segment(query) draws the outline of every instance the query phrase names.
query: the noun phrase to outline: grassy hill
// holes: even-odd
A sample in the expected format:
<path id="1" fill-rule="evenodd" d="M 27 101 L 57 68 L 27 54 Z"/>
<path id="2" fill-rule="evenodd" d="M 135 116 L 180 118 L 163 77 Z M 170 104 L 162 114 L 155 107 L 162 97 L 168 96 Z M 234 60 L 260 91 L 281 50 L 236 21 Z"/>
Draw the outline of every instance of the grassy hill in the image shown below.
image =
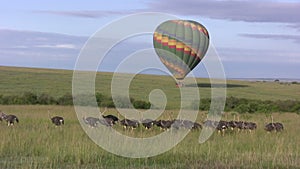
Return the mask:
<path id="1" fill-rule="evenodd" d="M 72 81 L 73 71 L 71 70 L 43 69 L 31 68 L 7 67 L 0 66 L 0 77 L 1 81 L 0 86 L 0 95 L 18 95 L 28 91 L 37 94 L 46 93 L 54 97 L 58 97 L 68 93 L 72 93 Z M 247 81 L 227 80 L 227 95 L 228 97 L 232 96 L 242 98 L 268 100 L 285 100 L 289 99 L 296 100 L 300 100 L 300 84 L 290 84 L 274 82 L 251 82 Z M 148 101 L 149 93 L 154 89 L 159 89 L 163 90 L 171 102 L 177 102 L 180 97 L 179 89 L 175 87 L 175 82 L 173 78 L 168 76 L 148 75 L 136 75 L 132 81 L 130 87 L 130 96 L 136 99 Z M 111 85 L 111 81 L 113 73 L 99 72 L 96 77 L 96 91 L 106 95 L 110 97 Z M 210 97 L 211 88 L 209 79 L 199 78 L 197 80 L 197 86 L 190 86 L 189 83 L 184 84 L 188 87 L 199 87 L 200 94 L 202 98 Z"/>

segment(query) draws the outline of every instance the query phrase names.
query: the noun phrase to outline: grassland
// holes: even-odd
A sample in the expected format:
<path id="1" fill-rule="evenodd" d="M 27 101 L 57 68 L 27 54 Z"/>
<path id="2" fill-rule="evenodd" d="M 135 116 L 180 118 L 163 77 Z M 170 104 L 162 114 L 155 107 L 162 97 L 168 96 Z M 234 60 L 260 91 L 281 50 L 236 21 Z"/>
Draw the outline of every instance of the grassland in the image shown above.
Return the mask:
<path id="1" fill-rule="evenodd" d="M 180 143 L 175 147 L 167 152 L 158 156 L 147 158 L 137 159 L 133 159 L 121 157 L 108 153 L 91 141 L 81 128 L 75 113 L 72 107 L 64 106 L 1 106 L 2 110 L 9 113 L 14 113 L 20 118 L 20 123 L 8 128 L 4 122 L 0 123 L 1 134 L 0 145 L 0 168 L 296 168 L 300 167 L 300 136 L 298 132 L 300 128 L 299 124 L 300 116 L 296 114 L 284 113 L 285 114 L 273 113 L 274 119 L 279 120 L 285 125 L 285 131 L 281 133 L 267 133 L 263 130 L 263 126 L 268 118 L 264 115 L 260 114 L 255 115 L 245 114 L 240 116 L 240 120 L 254 121 L 258 123 L 258 128 L 254 133 L 242 132 L 237 132 L 227 133 L 223 136 L 215 132 L 209 140 L 202 144 L 197 143 L 200 131 L 193 131 Z M 65 126 L 56 127 L 51 123 L 47 113 L 48 109 L 54 114 L 64 116 L 66 120 Z M 161 131 L 157 128 L 147 131 L 141 128 L 139 128 L 130 135 L 138 136 L 142 131 L 145 137 Z M 222 118 L 229 120 L 233 118 L 232 114 L 228 113 Z M 111 114 L 115 114 L 117 110 L 111 109 L 106 113 Z M 203 120 L 200 112 L 198 120 L 200 122 Z M 111 140 L 115 144 L 124 144 L 117 141 Z M 117 125 L 115 129 L 120 129 Z"/>
<path id="2" fill-rule="evenodd" d="M 12 127 L 8 127 L 4 122 L 0 122 L 1 135 L 0 140 L 0 168 L 173 168 L 300 168 L 300 145 L 299 125 L 300 115 L 293 113 L 272 113 L 274 120 L 282 122 L 286 129 L 280 133 L 266 133 L 263 129 L 264 124 L 270 121 L 270 115 L 260 114 L 240 114 L 240 120 L 252 121 L 258 123 L 258 128 L 254 133 L 240 132 L 233 132 L 227 133 L 223 136 L 215 132 L 204 144 L 198 144 L 199 131 L 190 132 L 186 138 L 170 151 L 155 157 L 135 159 L 120 157 L 107 152 L 90 140 L 81 127 L 72 106 L 16 105 L 0 105 L 0 110 L 17 115 L 21 122 Z M 38 94 L 44 93 L 58 97 L 71 92 L 72 82 L 72 71 L 64 70 L 38 69 L 7 67 L 0 67 L 0 95 L 17 95 L 28 91 Z M 252 82 L 227 80 L 227 96 L 267 100 L 300 100 L 300 84 L 283 84 L 272 82 Z M 131 97 L 141 100 L 147 100 L 151 90 L 159 88 L 163 90 L 167 96 L 170 103 L 169 108 L 176 110 L 180 97 L 179 89 L 174 86 L 175 82 L 172 78 L 164 76 L 138 75 L 131 82 L 130 91 Z M 112 77 L 112 73 L 98 73 L 96 80 L 96 91 L 110 96 L 110 81 Z M 198 85 L 201 97 L 210 97 L 210 85 L 209 80 L 199 78 Z M 64 126 L 56 127 L 49 121 L 48 110 L 54 115 L 62 115 L 66 121 Z M 139 128 L 130 135 L 139 136 L 142 131 L 146 137 L 161 132 L 158 128 L 149 131 Z M 222 118 L 226 120 L 233 120 L 233 112 L 227 112 Z M 204 119 L 204 112 L 199 112 L 197 121 L 201 123 Z M 110 109 L 106 114 L 116 114 L 116 109 Z M 122 131 L 121 126 L 114 126 L 118 130 Z M 165 113 L 162 118 L 169 118 Z M 170 113 L 174 110 L 166 110 Z"/>
<path id="3" fill-rule="evenodd" d="M 41 69 L 6 67 L 0 67 L 0 77 L 1 81 L 0 86 L 0 94 L 5 95 L 12 95 L 21 94 L 25 92 L 32 92 L 37 94 L 46 93 L 56 97 L 62 96 L 67 93 L 72 93 L 72 81 L 73 71 L 67 70 Z M 284 84 L 272 82 L 249 82 L 245 81 L 227 80 L 227 95 L 228 97 L 232 96 L 242 98 L 246 98 L 268 100 L 285 100 L 289 99 L 296 100 L 300 100 L 300 84 Z M 178 102 L 180 99 L 180 93 L 178 88 L 176 88 L 174 79 L 167 76 L 137 75 L 132 81 L 130 87 L 130 96 L 136 99 L 148 101 L 149 93 L 154 89 L 159 89 L 163 90 L 168 98 L 168 102 L 170 102 L 169 108 L 177 108 Z M 95 90 L 110 97 L 112 73 L 99 72 L 96 77 L 95 84 Z M 211 88 L 210 87 L 210 82 L 208 79 L 200 78 L 197 81 L 201 97 L 204 98 L 210 97 Z M 188 84 L 185 84 L 189 87 L 196 87 Z"/>

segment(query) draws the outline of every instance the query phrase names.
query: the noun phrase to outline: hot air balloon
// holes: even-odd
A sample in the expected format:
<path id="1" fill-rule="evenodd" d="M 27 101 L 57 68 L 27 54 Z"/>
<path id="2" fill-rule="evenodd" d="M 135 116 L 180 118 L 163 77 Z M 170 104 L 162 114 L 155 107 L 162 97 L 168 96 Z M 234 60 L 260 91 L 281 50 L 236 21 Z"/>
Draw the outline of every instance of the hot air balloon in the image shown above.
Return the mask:
<path id="1" fill-rule="evenodd" d="M 182 82 L 186 75 L 191 71 L 198 65 L 205 55 L 207 51 L 209 44 L 209 35 L 207 30 L 204 26 L 197 22 L 189 20 L 169 20 L 160 24 L 156 29 L 153 35 L 153 43 L 156 53 L 159 57 L 161 61 L 167 68 L 177 80 L 177 84 L 180 88 L 182 86 Z"/>

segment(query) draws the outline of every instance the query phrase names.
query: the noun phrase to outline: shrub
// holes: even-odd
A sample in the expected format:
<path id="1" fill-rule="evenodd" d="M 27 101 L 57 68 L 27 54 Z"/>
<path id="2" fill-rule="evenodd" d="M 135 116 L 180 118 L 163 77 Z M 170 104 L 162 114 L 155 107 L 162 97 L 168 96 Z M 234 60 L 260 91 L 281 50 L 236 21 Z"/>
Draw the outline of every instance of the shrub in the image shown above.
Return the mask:
<path id="1" fill-rule="evenodd" d="M 296 104 L 292 107 L 292 112 L 300 113 L 300 103 L 298 103 Z"/>
<path id="2" fill-rule="evenodd" d="M 149 109 L 151 107 L 151 103 L 149 102 L 137 100 L 132 102 L 134 103 L 133 104 L 134 108 L 139 109 Z"/>
<path id="3" fill-rule="evenodd" d="M 100 93 L 97 93 L 95 94 L 96 100 L 99 106 L 103 101 L 104 101 L 108 99 L 107 97 Z"/>
<path id="4" fill-rule="evenodd" d="M 57 101 L 59 105 L 73 105 L 73 98 L 71 94 L 66 94 L 61 97 L 59 97 Z"/>
<path id="5" fill-rule="evenodd" d="M 226 100 L 225 107 L 225 111 L 229 111 L 234 110 L 237 105 L 238 105 L 239 101 L 239 99 L 231 96 L 232 97 L 227 98 Z"/>
<path id="6" fill-rule="evenodd" d="M 203 99 L 201 99 L 200 102 L 199 106 L 199 110 L 205 111 L 206 109 L 206 111 L 210 109 L 211 99 L 205 98 Z"/>
<path id="7" fill-rule="evenodd" d="M 22 97 L 21 100 L 22 104 L 37 104 L 38 102 L 38 98 L 36 94 L 29 92 L 25 92 Z"/>
<path id="8" fill-rule="evenodd" d="M 287 100 L 267 101 L 247 99 L 244 98 L 228 97 L 225 104 L 225 111 L 233 111 L 241 113 L 254 113 L 258 112 L 263 113 L 268 113 L 273 111 L 282 112 L 293 112 L 300 113 L 300 101 L 296 100 Z M 84 106 L 99 106 L 112 108 L 116 107 L 121 108 L 128 108 L 147 109 L 155 107 L 155 105 L 151 105 L 151 103 L 146 101 L 136 100 L 132 98 L 128 98 L 124 96 L 117 96 L 114 100 L 110 97 L 104 95 L 100 93 L 96 93 L 95 96 L 86 94 L 79 95 L 74 98 L 76 102 L 74 103 Z M 0 104 L 4 105 L 23 104 L 35 104 L 50 105 L 54 104 L 63 105 L 73 105 L 73 98 L 72 94 L 66 94 L 58 98 L 54 98 L 54 97 L 44 93 L 37 95 L 31 92 L 26 92 L 21 95 L 10 95 L 8 96 L 0 95 Z M 211 101 L 210 97 L 201 99 L 199 104 L 195 101 L 187 108 L 198 109 L 204 111 L 220 112 L 223 105 L 217 105 L 210 110 Z M 223 98 L 214 98 L 214 102 L 215 101 L 222 103 L 222 102 L 218 100 Z M 95 98 L 97 103 L 95 105 Z"/>
<path id="9" fill-rule="evenodd" d="M 43 93 L 37 97 L 37 102 L 38 104 L 47 105 L 57 104 L 57 102 L 54 98 L 54 97 L 47 95 L 49 94 Z"/>

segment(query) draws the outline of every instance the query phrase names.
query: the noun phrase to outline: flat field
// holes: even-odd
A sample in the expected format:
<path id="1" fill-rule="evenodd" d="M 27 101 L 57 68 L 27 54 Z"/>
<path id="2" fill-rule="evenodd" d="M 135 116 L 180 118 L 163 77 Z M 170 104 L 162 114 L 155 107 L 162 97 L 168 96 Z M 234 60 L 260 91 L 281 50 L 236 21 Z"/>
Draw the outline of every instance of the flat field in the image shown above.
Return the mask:
<path id="1" fill-rule="evenodd" d="M 198 139 L 201 131 L 192 131 L 175 147 L 165 153 L 154 157 L 135 159 L 121 157 L 107 152 L 93 142 L 84 132 L 79 123 L 73 107 L 69 106 L 30 106 L 0 106 L 3 111 L 16 114 L 19 118 L 21 122 L 12 127 L 8 127 L 4 122 L 0 123 L 1 134 L 0 145 L 0 168 L 300 168 L 300 137 L 299 132 L 300 128 L 299 124 L 300 116 L 294 113 L 273 113 L 274 120 L 280 121 L 284 124 L 285 130 L 279 133 L 268 133 L 262 129 L 269 117 L 261 114 L 246 114 L 240 115 L 240 120 L 253 121 L 257 123 L 258 127 L 256 131 L 251 133 L 246 131 L 228 131 L 223 135 L 216 132 L 204 144 L 199 144 Z M 128 131 L 129 136 L 138 137 L 142 134 L 146 137 L 163 132 L 158 128 L 154 128 L 150 130 L 145 130 L 142 126 L 132 131 Z M 48 117 L 48 109 L 54 115 L 59 115 L 65 117 L 65 125 L 58 127 L 54 126 Z M 230 113 L 226 113 L 222 120 L 230 120 L 234 117 Z M 105 113 L 110 114 L 116 114 L 116 109 L 110 109 Z M 201 123 L 204 112 L 200 112 L 199 117 L 197 121 Z M 122 131 L 123 129 L 118 125 L 112 128 Z M 112 140 L 112 144 L 123 144 L 116 140 Z M 163 120 L 168 116 L 162 115 Z"/>

